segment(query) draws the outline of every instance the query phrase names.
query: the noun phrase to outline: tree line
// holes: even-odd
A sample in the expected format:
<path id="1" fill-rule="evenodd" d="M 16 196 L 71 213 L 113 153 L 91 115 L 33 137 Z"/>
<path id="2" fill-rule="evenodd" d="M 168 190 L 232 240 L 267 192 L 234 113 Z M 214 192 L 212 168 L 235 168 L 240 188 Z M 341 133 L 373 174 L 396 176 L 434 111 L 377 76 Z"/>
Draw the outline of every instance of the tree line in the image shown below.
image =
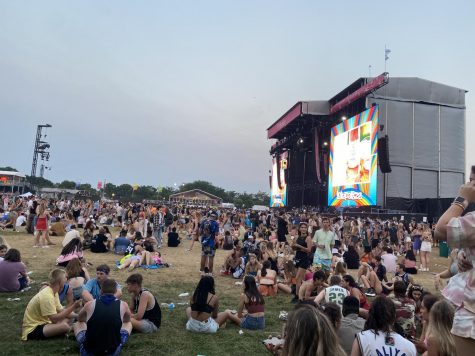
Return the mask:
<path id="1" fill-rule="evenodd" d="M 244 192 L 228 191 L 209 182 L 201 180 L 185 183 L 177 187 L 172 186 L 160 187 L 155 187 L 148 185 L 138 185 L 124 184 L 116 185 L 112 183 L 107 183 L 99 190 L 95 188 L 89 183 L 79 183 L 69 180 L 65 180 L 59 183 L 55 183 L 45 178 L 26 176 L 27 181 L 33 186 L 39 188 L 50 188 L 73 189 L 83 190 L 95 195 L 102 195 L 109 199 L 115 199 L 121 201 L 126 201 L 139 202 L 145 199 L 156 200 L 163 200 L 168 201 L 171 194 L 187 191 L 194 189 L 199 189 L 212 194 L 220 198 L 227 203 L 232 203 L 239 208 L 244 207 L 248 208 L 254 205 L 269 205 L 269 195 L 265 192 L 250 193 Z M 0 167 L 0 171 L 18 171 L 11 167 Z"/>

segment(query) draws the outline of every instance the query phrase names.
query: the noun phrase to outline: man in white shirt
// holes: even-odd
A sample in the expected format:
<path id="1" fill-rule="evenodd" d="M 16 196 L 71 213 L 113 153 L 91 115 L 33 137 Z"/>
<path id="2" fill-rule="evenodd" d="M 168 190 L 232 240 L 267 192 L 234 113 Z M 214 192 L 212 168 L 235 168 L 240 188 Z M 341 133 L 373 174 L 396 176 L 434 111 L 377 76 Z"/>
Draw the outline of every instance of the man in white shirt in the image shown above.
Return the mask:
<path id="1" fill-rule="evenodd" d="M 16 225 L 16 230 L 19 230 L 17 229 L 25 224 L 26 224 L 26 220 L 27 220 L 24 214 L 25 213 L 22 213 L 17 217 L 15 227 Z"/>
<path id="2" fill-rule="evenodd" d="M 64 238 L 62 242 L 62 247 L 66 246 L 69 242 L 75 238 L 77 238 L 81 240 L 81 236 L 79 232 L 76 230 L 76 226 L 75 225 L 71 225 L 70 230 L 66 233 Z"/>
<path id="3" fill-rule="evenodd" d="M 391 248 L 387 248 L 386 252 L 384 247 L 383 252 L 381 256 L 381 258 L 386 269 L 386 272 L 394 273 L 396 272 L 397 258 L 393 253 L 393 251 Z"/>

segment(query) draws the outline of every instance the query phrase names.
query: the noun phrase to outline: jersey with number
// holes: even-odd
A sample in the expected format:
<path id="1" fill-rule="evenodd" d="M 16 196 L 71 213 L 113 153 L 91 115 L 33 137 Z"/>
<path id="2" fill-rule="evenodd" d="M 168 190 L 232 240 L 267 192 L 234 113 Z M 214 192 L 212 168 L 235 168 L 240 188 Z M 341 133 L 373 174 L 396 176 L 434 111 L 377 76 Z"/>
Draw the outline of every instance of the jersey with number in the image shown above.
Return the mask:
<path id="1" fill-rule="evenodd" d="M 409 356 L 416 356 L 416 349 L 413 343 L 396 333 L 392 332 L 388 335 L 385 332 L 379 331 L 377 335 L 373 330 L 367 330 L 356 334 L 361 356 L 382 356 L 386 355 Z"/>
<path id="2" fill-rule="evenodd" d="M 342 307 L 344 298 L 349 295 L 349 291 L 342 287 L 337 285 L 332 285 L 334 286 L 327 287 L 325 290 L 325 301 L 328 302 L 333 302 L 337 303 L 340 307 Z"/>

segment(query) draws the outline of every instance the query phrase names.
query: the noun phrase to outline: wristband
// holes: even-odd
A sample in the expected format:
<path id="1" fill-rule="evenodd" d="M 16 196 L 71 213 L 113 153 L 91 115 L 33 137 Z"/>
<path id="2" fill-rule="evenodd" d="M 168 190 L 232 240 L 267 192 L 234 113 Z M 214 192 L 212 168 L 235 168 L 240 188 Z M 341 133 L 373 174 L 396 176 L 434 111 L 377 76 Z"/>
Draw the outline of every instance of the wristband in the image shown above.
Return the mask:
<path id="1" fill-rule="evenodd" d="M 454 202 L 450 205 L 455 206 L 457 206 L 461 208 L 463 212 L 464 210 L 465 212 L 465 208 L 463 204 L 456 202 Z"/>

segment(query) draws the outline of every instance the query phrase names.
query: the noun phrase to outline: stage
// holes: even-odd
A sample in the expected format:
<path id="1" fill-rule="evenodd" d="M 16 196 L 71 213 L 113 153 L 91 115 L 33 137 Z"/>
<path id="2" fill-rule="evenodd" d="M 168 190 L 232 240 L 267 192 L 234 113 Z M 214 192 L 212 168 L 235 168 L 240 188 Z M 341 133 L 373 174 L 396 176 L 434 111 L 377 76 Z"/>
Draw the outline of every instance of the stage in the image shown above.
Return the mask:
<path id="1" fill-rule="evenodd" d="M 424 214 L 433 217 L 438 217 L 455 196 L 459 187 L 465 180 L 465 90 L 418 78 L 390 78 L 386 72 L 375 78 L 360 78 L 329 100 L 299 101 L 267 129 L 268 139 L 275 140 L 270 150 L 272 158 L 272 169 L 270 174 L 271 196 L 271 207 L 297 207 L 310 206 L 317 207 L 354 208 L 367 206 Z"/>

